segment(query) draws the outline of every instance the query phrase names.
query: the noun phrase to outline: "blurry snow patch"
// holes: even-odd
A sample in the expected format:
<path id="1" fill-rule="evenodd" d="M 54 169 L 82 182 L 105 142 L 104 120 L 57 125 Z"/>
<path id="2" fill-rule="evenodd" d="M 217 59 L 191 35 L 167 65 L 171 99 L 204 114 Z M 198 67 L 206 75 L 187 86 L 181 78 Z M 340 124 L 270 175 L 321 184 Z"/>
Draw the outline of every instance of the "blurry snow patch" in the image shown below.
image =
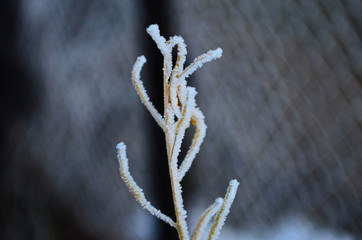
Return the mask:
<path id="1" fill-rule="evenodd" d="M 321 228 L 315 225 L 303 218 L 294 216 L 285 218 L 278 223 L 274 226 L 268 229 L 262 231 L 254 229 L 255 230 L 236 231 L 225 226 L 221 233 L 220 239 L 235 240 L 308 240 L 352 240 L 353 238 L 346 234 L 329 229 Z"/>
<path id="2" fill-rule="evenodd" d="M 157 235 L 155 231 L 155 217 L 151 215 L 146 211 L 142 209 L 137 209 L 139 210 L 134 210 L 134 212 L 130 218 L 127 222 L 127 228 L 125 232 L 128 234 L 127 239 L 138 240 L 155 240 L 157 239 Z"/>

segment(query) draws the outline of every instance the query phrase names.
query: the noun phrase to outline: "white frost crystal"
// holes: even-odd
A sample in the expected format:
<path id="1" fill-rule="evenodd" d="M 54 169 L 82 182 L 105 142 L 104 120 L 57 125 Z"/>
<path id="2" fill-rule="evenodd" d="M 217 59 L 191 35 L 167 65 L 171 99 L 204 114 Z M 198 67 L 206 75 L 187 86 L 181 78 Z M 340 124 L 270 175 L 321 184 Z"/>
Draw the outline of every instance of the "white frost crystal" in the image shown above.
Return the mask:
<path id="1" fill-rule="evenodd" d="M 165 134 L 171 185 L 172 189 L 176 221 L 173 220 L 154 207 L 146 198 L 142 190 L 135 181 L 129 171 L 128 160 L 126 154 L 126 145 L 122 142 L 117 145 L 118 156 L 121 177 L 139 204 L 145 209 L 160 219 L 177 229 L 180 240 L 190 240 L 190 236 L 186 222 L 187 214 L 183 204 L 181 181 L 191 166 L 194 159 L 200 148 L 206 133 L 206 125 L 204 121 L 204 115 L 196 105 L 195 97 L 197 93 L 195 89 L 187 86 L 186 78 L 188 77 L 204 64 L 222 56 L 222 49 L 218 48 L 207 52 L 196 58 L 188 67 L 184 68 L 187 53 L 186 46 L 182 37 L 178 36 L 171 37 L 168 41 L 161 35 L 157 24 L 147 27 L 147 32 L 155 42 L 164 57 L 163 69 L 164 97 L 164 114 L 163 116 L 155 109 L 148 96 L 140 77 L 141 70 L 146 61 L 144 56 L 138 57 L 132 71 L 132 82 L 141 100 L 152 116 L 162 129 Z M 218 238 L 221 228 L 224 223 L 236 194 L 237 188 L 239 184 L 236 180 L 231 180 L 224 199 L 219 198 L 202 214 L 192 237 L 193 240 L 199 240 L 205 232 L 206 226 L 214 216 L 214 218 L 208 238 L 214 240 Z M 182 161 L 178 159 L 183 139 L 187 128 L 189 128 L 190 124 L 194 125 L 195 129 L 194 137 L 185 157 Z M 177 59 L 175 64 L 172 63 L 172 49 L 177 46 Z"/>

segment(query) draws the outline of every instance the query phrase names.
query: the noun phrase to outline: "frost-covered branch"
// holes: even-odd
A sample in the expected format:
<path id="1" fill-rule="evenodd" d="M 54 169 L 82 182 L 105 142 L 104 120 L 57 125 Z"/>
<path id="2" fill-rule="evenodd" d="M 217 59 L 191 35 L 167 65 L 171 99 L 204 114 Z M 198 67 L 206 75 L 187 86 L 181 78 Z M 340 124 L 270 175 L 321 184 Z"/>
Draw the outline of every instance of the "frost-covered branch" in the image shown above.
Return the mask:
<path id="1" fill-rule="evenodd" d="M 128 168 L 128 160 L 126 154 L 126 147 L 122 142 L 117 145 L 121 176 L 126 185 L 134 196 L 139 204 L 149 212 L 177 229 L 180 240 L 190 240 L 191 237 L 189 233 L 186 221 L 187 215 L 183 202 L 181 182 L 183 178 L 191 166 L 193 161 L 198 153 L 206 133 L 206 126 L 203 113 L 196 105 L 195 97 L 197 93 L 195 89 L 187 86 L 186 78 L 188 77 L 204 64 L 222 56 L 222 49 L 211 50 L 195 59 L 188 67 L 184 68 L 187 53 L 186 46 L 182 37 L 178 36 L 171 37 L 168 41 L 161 35 L 157 25 L 152 25 L 147 28 L 147 32 L 155 42 L 164 57 L 163 68 L 164 102 L 164 112 L 163 116 L 155 109 L 148 96 L 140 77 L 140 72 L 147 59 L 143 56 L 138 57 L 132 71 L 132 82 L 142 102 L 165 133 L 170 179 L 171 183 L 176 221 L 165 215 L 159 210 L 154 207 L 147 200 L 142 190 L 137 184 L 131 175 Z M 200 218 L 192 239 L 196 240 L 200 239 L 212 217 L 216 216 L 209 235 L 209 239 L 216 239 L 228 213 L 235 196 L 238 184 L 237 180 L 231 180 L 225 199 L 217 199 L 216 202 L 209 207 Z M 188 150 L 184 159 L 180 162 L 179 155 L 186 130 L 191 124 L 196 128 L 191 145 Z M 172 49 L 177 46 L 177 57 L 174 67 L 172 61 Z"/>
<path id="2" fill-rule="evenodd" d="M 134 65 L 132 73 L 132 81 L 135 88 L 142 102 L 149 111 L 155 120 L 160 126 L 163 130 L 165 124 L 163 119 L 162 117 L 157 111 L 154 107 L 149 98 L 143 85 L 143 83 L 140 78 L 140 73 L 143 66 L 146 62 L 146 58 L 143 56 L 139 56 L 141 57 L 138 57 L 135 64 Z"/>
<path id="3" fill-rule="evenodd" d="M 167 223 L 173 227 L 177 227 L 174 221 L 169 217 L 164 214 L 159 210 L 152 206 L 150 202 L 148 201 L 147 200 L 144 194 L 142 189 L 137 185 L 129 171 L 128 160 L 127 156 L 126 155 L 126 145 L 122 142 L 117 145 L 117 154 L 119 162 L 120 168 L 120 174 L 123 180 L 139 204 L 153 215 L 154 215 L 160 219 Z"/>
<path id="4" fill-rule="evenodd" d="M 222 206 L 223 200 L 222 198 L 217 198 L 215 202 L 208 208 L 205 211 L 201 216 L 199 220 L 193 235 L 192 238 L 192 240 L 201 240 L 202 237 L 206 229 L 207 225 L 213 216 L 220 210 L 221 206 Z"/>
<path id="5" fill-rule="evenodd" d="M 204 121 L 204 116 L 200 110 L 196 108 L 193 113 L 192 117 L 191 118 L 191 122 L 195 127 L 196 128 L 194 136 L 190 147 L 186 155 L 179 168 L 179 176 L 180 180 L 182 180 L 188 170 L 189 170 L 196 155 L 199 151 L 201 145 L 206 134 L 206 125 Z"/>
<path id="6" fill-rule="evenodd" d="M 229 186 L 228 188 L 221 207 L 218 213 L 215 218 L 214 222 L 211 228 L 209 235 L 208 240 L 214 240 L 218 239 L 221 229 L 224 224 L 226 217 L 229 213 L 232 204 L 235 198 L 235 197 L 239 183 L 236 179 L 230 181 Z"/>

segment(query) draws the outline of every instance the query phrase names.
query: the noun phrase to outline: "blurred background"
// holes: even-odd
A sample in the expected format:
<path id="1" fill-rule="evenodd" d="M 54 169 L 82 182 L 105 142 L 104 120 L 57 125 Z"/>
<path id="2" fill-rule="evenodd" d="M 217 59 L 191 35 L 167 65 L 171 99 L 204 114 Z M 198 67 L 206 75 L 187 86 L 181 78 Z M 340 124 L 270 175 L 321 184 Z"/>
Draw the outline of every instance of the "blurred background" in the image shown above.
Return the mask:
<path id="1" fill-rule="evenodd" d="M 162 113 L 162 56 L 144 29 L 151 24 L 158 23 L 163 36 L 182 35 L 188 47 L 188 65 L 196 56 L 220 46 L 224 51 L 222 59 L 207 64 L 190 78 L 189 84 L 196 87 L 198 106 L 204 113 L 208 127 L 207 136 L 193 165 L 182 184 L 191 232 L 200 213 L 218 197 L 223 196 L 230 179 L 237 178 L 240 182 L 239 190 L 220 239 L 362 239 L 362 2 L 358 0 L 305 1 L 255 0 L 143 1 L 112 0 L 106 1 L 4 0 L 0 9 L 0 55 L 2 79 L 0 117 L 0 238 L 8 240 L 23 239 L 127 239 L 132 240 L 177 239 L 176 231 L 150 215 L 138 205 L 119 177 L 115 146 L 121 140 L 127 144 L 131 172 L 152 203 L 172 217 L 172 204 L 162 132 L 142 105 L 131 83 L 131 70 L 136 57 L 144 54 L 148 60 L 141 75 L 155 105 Z M 191 129 L 184 145 L 186 149 L 193 133 Z"/>

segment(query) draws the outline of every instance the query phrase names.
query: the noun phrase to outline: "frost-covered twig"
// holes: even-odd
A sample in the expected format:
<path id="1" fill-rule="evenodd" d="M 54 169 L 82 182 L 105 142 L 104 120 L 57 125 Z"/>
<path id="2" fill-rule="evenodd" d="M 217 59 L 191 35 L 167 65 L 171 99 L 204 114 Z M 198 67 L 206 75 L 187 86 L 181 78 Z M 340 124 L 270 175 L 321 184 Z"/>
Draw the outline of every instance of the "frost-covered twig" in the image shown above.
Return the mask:
<path id="1" fill-rule="evenodd" d="M 147 28 L 147 32 L 156 43 L 164 58 L 163 68 L 164 100 L 164 115 L 162 116 L 153 106 L 140 79 L 140 72 L 147 59 L 143 56 L 138 57 L 132 71 L 132 81 L 137 92 L 142 102 L 165 133 L 170 178 L 172 190 L 176 221 L 165 215 L 159 210 L 154 207 L 146 199 L 141 188 L 137 184 L 131 175 L 128 169 L 128 160 L 126 154 L 126 147 L 122 142 L 117 145 L 121 176 L 123 180 L 140 205 L 154 215 L 177 229 L 180 240 L 190 240 L 190 236 L 186 222 L 187 214 L 183 204 L 181 181 L 191 166 L 194 159 L 200 148 L 206 133 L 206 126 L 203 113 L 197 108 L 195 98 L 197 93 L 195 89 L 187 86 L 186 78 L 188 77 L 205 63 L 221 57 L 222 53 L 222 49 L 211 50 L 195 59 L 188 67 L 184 68 L 187 53 L 186 46 L 182 37 L 178 36 L 171 37 L 168 41 L 161 35 L 157 25 L 152 25 Z M 237 180 L 231 180 L 225 199 L 217 199 L 215 203 L 208 208 L 200 218 L 192 239 L 196 240 L 200 239 L 205 230 L 208 223 L 216 213 L 216 216 L 209 235 L 209 239 L 216 239 L 228 213 L 235 196 L 238 184 Z M 183 161 L 179 161 L 179 155 L 183 139 L 187 128 L 189 128 L 190 124 L 194 125 L 196 130 L 191 144 Z M 172 49 L 177 46 L 177 59 L 175 65 L 172 64 Z"/>
<path id="2" fill-rule="evenodd" d="M 154 107 L 149 98 L 143 85 L 143 83 L 140 79 L 140 73 L 143 66 L 146 62 L 146 58 L 143 56 L 141 56 L 137 58 L 137 59 L 132 72 L 132 78 L 133 84 L 142 102 L 149 111 L 153 117 L 163 130 L 164 126 L 164 121 L 162 117 L 157 111 Z"/>
<path id="3" fill-rule="evenodd" d="M 223 203 L 223 199 L 221 198 L 217 198 L 215 202 L 208 208 L 205 211 L 201 216 L 199 220 L 193 235 L 192 238 L 192 240 L 200 240 L 202 237 L 209 222 L 214 215 L 219 212 L 220 209 Z"/>
<path id="4" fill-rule="evenodd" d="M 179 169 L 179 177 L 181 181 L 182 179 L 191 166 L 192 162 L 199 151 L 201 145 L 206 134 L 206 125 L 204 121 L 204 116 L 200 110 L 199 109 L 195 109 L 193 113 L 193 117 L 191 118 L 191 122 L 195 127 L 196 128 L 194 136 L 190 147 Z"/>
<path id="5" fill-rule="evenodd" d="M 214 222 L 211 228 L 209 235 L 208 240 L 214 240 L 218 239 L 221 229 L 224 224 L 226 217 L 229 213 L 232 204 L 235 198 L 237 190 L 239 183 L 236 179 L 230 181 L 229 186 L 228 188 L 221 207 L 218 213 L 215 218 Z"/>
<path id="6" fill-rule="evenodd" d="M 126 155 L 126 145 L 122 142 L 117 145 L 117 155 L 119 160 L 120 168 L 120 173 L 123 180 L 136 199 L 142 207 L 160 219 L 167 223 L 173 227 L 177 227 L 174 221 L 169 217 L 164 214 L 153 206 L 151 204 L 146 198 L 144 194 L 142 189 L 137 185 L 129 171 L 128 160 L 127 156 Z"/>

